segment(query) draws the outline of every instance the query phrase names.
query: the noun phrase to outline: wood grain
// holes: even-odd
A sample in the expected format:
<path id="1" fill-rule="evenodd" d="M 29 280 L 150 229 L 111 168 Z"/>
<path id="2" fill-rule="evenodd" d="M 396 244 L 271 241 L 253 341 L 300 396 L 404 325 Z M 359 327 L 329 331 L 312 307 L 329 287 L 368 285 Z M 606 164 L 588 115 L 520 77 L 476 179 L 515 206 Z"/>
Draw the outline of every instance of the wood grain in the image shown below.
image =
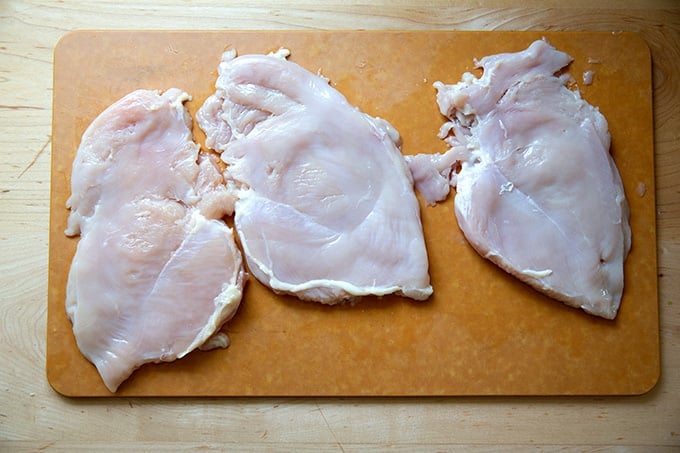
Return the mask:
<path id="1" fill-rule="evenodd" d="M 627 445 L 626 451 L 676 451 L 680 443 L 680 168 L 680 22 L 680 9 L 675 1 L 571 1 L 566 8 L 563 1 L 494 1 L 481 8 L 478 1 L 427 2 L 426 6 L 413 6 L 413 2 L 378 2 L 358 5 L 252 1 L 245 7 L 205 1 L 198 7 L 182 2 L 3 1 L 0 5 L 0 266 L 0 418 L 0 450 L 16 451 L 92 449 L 117 450 L 215 450 L 270 451 L 274 450 L 357 451 L 373 448 L 407 451 L 610 450 Z M 69 400 L 55 394 L 44 379 L 50 162 L 52 53 L 57 40 L 69 29 L 358 29 L 557 30 L 639 31 L 651 48 L 653 64 L 660 326 L 662 371 L 660 381 L 652 391 L 639 397 L 511 398 L 353 399 L 130 399 Z"/>

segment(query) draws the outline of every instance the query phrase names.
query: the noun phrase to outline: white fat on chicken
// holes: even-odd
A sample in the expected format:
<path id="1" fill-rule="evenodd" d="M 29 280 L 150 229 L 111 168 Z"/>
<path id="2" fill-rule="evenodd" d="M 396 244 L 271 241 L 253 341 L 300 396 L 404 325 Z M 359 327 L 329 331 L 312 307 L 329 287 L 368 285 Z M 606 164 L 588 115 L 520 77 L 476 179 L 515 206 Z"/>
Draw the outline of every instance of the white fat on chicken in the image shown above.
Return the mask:
<path id="1" fill-rule="evenodd" d="M 440 135 L 451 148 L 446 154 L 420 155 L 408 159 L 417 188 L 426 201 L 433 204 L 447 197 L 450 186 L 456 187 L 455 212 L 458 223 L 469 243 L 483 256 L 535 288 L 567 304 L 608 319 L 615 318 L 620 305 L 624 283 L 624 263 L 631 246 L 629 211 L 620 175 L 609 152 L 610 140 L 607 121 L 599 111 L 567 87 L 569 75 L 555 75 L 572 61 L 570 56 L 539 39 L 522 52 L 486 56 L 477 63 L 484 73 L 478 78 L 469 73 L 464 74 L 461 82 L 451 85 L 435 82 L 440 112 L 450 120 L 441 127 Z"/>
<path id="2" fill-rule="evenodd" d="M 72 322 L 77 344 L 83 355 L 95 365 L 108 389 L 113 392 L 136 369 L 145 363 L 176 360 L 206 343 L 237 310 L 245 279 L 241 258 L 231 230 L 221 219 L 229 210 L 231 201 L 215 158 L 199 154 L 199 146 L 192 141 L 190 117 L 183 104 L 190 97 L 174 87 L 163 94 L 153 91 L 139 90 L 131 93 L 109 107 L 94 120 L 84 134 L 73 163 L 67 235 L 81 234 L 67 282 L 66 311 Z"/>
<path id="3" fill-rule="evenodd" d="M 235 206 L 235 225 L 251 274 L 276 292 L 291 294 L 305 300 L 334 304 L 368 295 L 380 296 L 395 293 L 419 300 L 427 299 L 433 291 L 429 283 L 428 261 L 413 180 L 401 152 L 399 134 L 388 122 L 365 114 L 352 105 L 321 76 L 310 72 L 285 58 L 289 52 L 282 51 L 267 55 L 237 55 L 231 51 L 223 54 L 215 93 L 207 99 L 197 114 L 197 121 L 206 134 L 206 144 L 220 153 L 227 166 L 225 174 L 228 186 L 237 200 Z"/>

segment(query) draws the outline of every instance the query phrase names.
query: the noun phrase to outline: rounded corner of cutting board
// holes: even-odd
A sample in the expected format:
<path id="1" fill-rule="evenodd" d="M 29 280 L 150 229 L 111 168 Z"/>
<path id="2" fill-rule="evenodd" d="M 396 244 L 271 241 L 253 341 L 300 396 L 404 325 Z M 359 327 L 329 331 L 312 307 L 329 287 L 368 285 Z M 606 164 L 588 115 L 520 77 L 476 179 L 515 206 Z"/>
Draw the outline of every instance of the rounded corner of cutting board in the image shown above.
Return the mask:
<path id="1" fill-rule="evenodd" d="M 67 383 L 65 384 L 62 378 L 60 373 L 56 369 L 56 367 L 52 366 L 50 362 L 50 358 L 49 354 L 47 358 L 46 369 L 46 378 L 48 383 L 54 392 L 58 394 L 63 397 L 71 398 L 80 396 L 73 392 L 73 387 Z"/>
<path id="2" fill-rule="evenodd" d="M 635 53 L 642 53 L 647 58 L 651 61 L 651 50 L 647 41 L 641 33 L 632 31 L 628 31 L 624 32 L 621 32 L 621 34 L 627 37 L 631 41 L 631 45 L 637 46 L 637 49 L 630 50 Z"/>
<path id="3" fill-rule="evenodd" d="M 62 34 L 58 39 L 55 45 L 54 50 L 54 54 L 55 58 L 63 52 L 69 52 L 72 46 L 78 47 L 82 45 L 83 35 L 87 35 L 93 33 L 85 30 L 69 30 Z"/>
<path id="4" fill-rule="evenodd" d="M 638 383 L 640 387 L 638 387 L 631 392 L 631 396 L 642 396 L 647 395 L 654 392 L 658 385 L 660 381 L 661 376 L 660 363 L 657 362 L 653 370 L 650 371 L 649 375 L 646 376 L 646 379 L 640 379 Z"/>

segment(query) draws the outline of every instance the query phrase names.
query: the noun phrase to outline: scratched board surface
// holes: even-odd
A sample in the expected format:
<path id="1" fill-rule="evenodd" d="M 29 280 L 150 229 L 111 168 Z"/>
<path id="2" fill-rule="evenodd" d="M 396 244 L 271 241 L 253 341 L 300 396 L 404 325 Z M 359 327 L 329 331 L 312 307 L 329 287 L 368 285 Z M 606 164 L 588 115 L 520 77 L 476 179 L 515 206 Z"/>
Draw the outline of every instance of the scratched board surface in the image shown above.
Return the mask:
<path id="1" fill-rule="evenodd" d="M 214 32 L 82 31 L 65 35 L 55 49 L 46 377 L 55 390 L 67 396 L 109 396 L 95 369 L 78 351 L 63 304 L 68 271 L 78 239 L 65 237 L 71 163 L 85 128 L 106 107 L 132 90 L 178 87 L 193 95 L 187 105 L 192 115 L 212 92 L 221 52 L 232 47 L 241 54 L 266 53 L 284 46 L 292 51 L 290 59 L 313 72 L 320 72 L 353 103 L 366 112 L 389 120 L 403 135 L 403 153 L 442 152 L 447 148 L 436 135 L 443 121 L 435 102 L 434 80 L 456 83 L 465 71 L 476 71 L 473 60 L 494 53 L 524 50 L 532 41 L 543 37 L 575 59 L 569 68 L 584 98 L 599 108 L 609 121 L 613 156 L 619 168 L 630 205 L 633 247 L 625 266 L 625 292 L 616 321 L 601 320 L 541 295 L 475 254 L 458 229 L 453 212 L 453 191 L 446 201 L 432 208 L 420 203 L 434 296 L 420 303 L 399 297 L 366 298 L 356 305 L 328 307 L 274 294 L 250 278 L 238 314 L 223 329 L 231 339 L 230 348 L 207 352 L 195 351 L 177 362 L 144 365 L 121 386 L 116 396 L 286 396 L 515 395 L 640 394 L 653 387 L 659 376 L 659 349 L 653 149 L 651 63 L 648 48 L 639 35 L 624 33 L 446 32 L 355 32 L 283 31 Z M 592 85 L 581 84 L 583 72 L 590 70 L 595 73 Z M 194 125 L 195 139 L 203 145 L 204 134 Z"/>

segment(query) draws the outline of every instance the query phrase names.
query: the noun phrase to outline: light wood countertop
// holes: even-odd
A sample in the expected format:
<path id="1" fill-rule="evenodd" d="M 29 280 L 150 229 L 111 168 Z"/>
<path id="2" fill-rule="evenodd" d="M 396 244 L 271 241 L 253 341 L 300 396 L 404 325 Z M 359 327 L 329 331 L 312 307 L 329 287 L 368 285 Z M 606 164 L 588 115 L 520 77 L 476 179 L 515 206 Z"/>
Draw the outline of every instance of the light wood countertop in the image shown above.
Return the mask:
<path id="1" fill-rule="evenodd" d="M 0 451 L 40 451 L 107 450 L 362 451 L 370 448 L 394 451 L 600 450 L 651 451 L 678 451 L 680 447 L 680 6 L 675 0 L 527 1 L 452 1 L 410 2 L 406 1 L 362 2 L 285 2 L 252 0 L 245 7 L 219 1 L 112 2 L 4 0 L 0 5 L 0 328 Z M 45 345 L 48 251 L 53 49 L 61 36 L 74 29 L 162 29 L 166 30 L 287 29 L 597 30 L 638 32 L 650 46 L 653 66 L 661 365 L 661 377 L 655 388 L 645 395 L 628 397 L 475 397 L 423 398 L 278 398 L 172 399 L 119 398 L 65 399 L 52 390 L 45 377 Z"/>

